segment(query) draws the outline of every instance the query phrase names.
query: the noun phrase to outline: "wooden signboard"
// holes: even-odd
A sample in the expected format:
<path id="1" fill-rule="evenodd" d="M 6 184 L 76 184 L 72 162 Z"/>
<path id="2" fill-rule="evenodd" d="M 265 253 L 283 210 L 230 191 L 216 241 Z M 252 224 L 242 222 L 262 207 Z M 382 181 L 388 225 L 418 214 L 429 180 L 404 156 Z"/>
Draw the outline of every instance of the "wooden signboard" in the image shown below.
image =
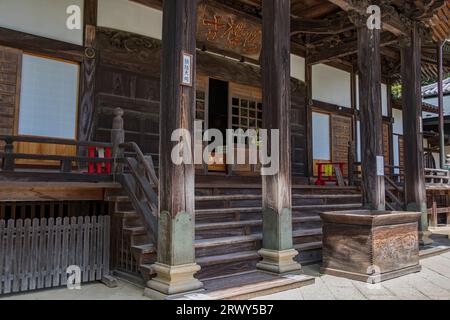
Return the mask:
<path id="1" fill-rule="evenodd" d="M 255 60 L 259 60 L 261 51 L 262 35 L 261 25 L 253 21 L 237 15 L 224 9 L 213 6 L 208 3 L 201 3 L 199 6 L 197 28 L 197 41 L 204 44 L 208 48 L 212 48 L 221 51 L 232 52 L 237 55 L 246 57 Z"/>

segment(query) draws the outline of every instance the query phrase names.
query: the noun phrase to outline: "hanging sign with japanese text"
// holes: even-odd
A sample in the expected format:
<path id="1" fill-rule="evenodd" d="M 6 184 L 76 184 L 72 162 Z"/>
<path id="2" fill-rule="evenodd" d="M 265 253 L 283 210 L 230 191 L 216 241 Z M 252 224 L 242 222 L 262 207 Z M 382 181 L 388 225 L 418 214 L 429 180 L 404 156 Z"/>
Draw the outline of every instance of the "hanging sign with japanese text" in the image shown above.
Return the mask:
<path id="1" fill-rule="evenodd" d="M 224 9 L 218 8 L 209 4 L 201 3 L 198 10 L 197 37 L 197 41 L 204 44 L 207 48 L 211 48 L 226 52 L 231 52 L 235 54 L 255 60 L 259 60 L 261 51 L 262 35 L 261 25 L 256 22 L 237 15 Z"/>
<path id="2" fill-rule="evenodd" d="M 181 57 L 182 61 L 182 67 L 181 84 L 185 86 L 192 86 L 193 79 L 192 68 L 193 60 L 193 56 L 190 54 L 183 52 Z"/>

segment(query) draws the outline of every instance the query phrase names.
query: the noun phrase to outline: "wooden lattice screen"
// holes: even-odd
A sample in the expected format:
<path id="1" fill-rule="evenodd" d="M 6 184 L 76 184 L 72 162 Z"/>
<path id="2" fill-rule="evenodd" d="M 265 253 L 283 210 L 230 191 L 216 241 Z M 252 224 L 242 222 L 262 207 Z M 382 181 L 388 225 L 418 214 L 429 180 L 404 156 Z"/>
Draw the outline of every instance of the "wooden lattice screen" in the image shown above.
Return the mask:
<path id="1" fill-rule="evenodd" d="M 81 282 L 88 282 L 102 279 L 104 275 L 109 275 L 110 223 L 109 216 L 82 217 L 38 219 L 0 220 L 0 294 L 6 294 L 62 286 L 66 285 L 68 276 L 66 272 L 69 266 L 78 266 L 81 270 Z"/>

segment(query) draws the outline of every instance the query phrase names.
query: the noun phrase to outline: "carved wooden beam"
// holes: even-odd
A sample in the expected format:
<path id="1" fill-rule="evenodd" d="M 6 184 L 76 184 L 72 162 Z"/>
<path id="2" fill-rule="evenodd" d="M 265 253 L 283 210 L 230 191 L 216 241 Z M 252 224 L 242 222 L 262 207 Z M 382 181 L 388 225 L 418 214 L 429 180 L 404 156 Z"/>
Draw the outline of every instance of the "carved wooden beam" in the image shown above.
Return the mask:
<path id="1" fill-rule="evenodd" d="M 321 48 L 318 52 L 314 53 L 310 59 L 307 60 L 312 64 L 315 64 L 327 62 L 333 60 L 357 53 L 357 41 L 354 41 L 346 43 L 336 47 L 325 47 Z M 391 45 L 397 43 L 398 39 L 394 36 L 388 33 L 384 33 L 381 37 L 380 47 L 382 47 Z"/>
<path id="2" fill-rule="evenodd" d="M 327 20 L 320 20 L 300 18 L 295 18 L 295 17 L 291 19 L 291 36 L 303 33 L 306 34 L 329 34 L 333 35 L 345 32 L 351 30 L 355 28 L 352 24 L 350 24 L 347 18 L 343 19 Z"/>
<path id="3" fill-rule="evenodd" d="M 409 19 L 398 13 L 397 13 L 393 7 L 386 5 L 381 6 L 382 12 L 382 26 L 385 31 L 388 31 L 396 35 L 405 35 L 410 28 L 409 26 Z M 371 5 L 367 0 L 330 0 L 328 1 L 338 6 L 345 11 L 354 11 L 360 14 L 365 15 L 368 7 Z"/>

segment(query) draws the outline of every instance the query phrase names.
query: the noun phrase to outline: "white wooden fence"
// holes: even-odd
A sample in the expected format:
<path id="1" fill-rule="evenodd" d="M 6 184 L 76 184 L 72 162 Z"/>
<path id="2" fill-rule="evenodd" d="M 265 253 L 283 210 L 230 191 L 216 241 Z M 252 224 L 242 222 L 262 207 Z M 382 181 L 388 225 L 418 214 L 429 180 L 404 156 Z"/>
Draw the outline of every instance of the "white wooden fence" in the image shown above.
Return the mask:
<path id="1" fill-rule="evenodd" d="M 36 219 L 0 221 L 0 294 L 6 294 L 53 287 L 63 286 L 67 284 L 68 275 L 66 271 L 69 266 L 78 266 L 81 271 L 81 282 L 101 280 L 103 276 L 109 274 L 110 222 L 109 216 Z"/>

